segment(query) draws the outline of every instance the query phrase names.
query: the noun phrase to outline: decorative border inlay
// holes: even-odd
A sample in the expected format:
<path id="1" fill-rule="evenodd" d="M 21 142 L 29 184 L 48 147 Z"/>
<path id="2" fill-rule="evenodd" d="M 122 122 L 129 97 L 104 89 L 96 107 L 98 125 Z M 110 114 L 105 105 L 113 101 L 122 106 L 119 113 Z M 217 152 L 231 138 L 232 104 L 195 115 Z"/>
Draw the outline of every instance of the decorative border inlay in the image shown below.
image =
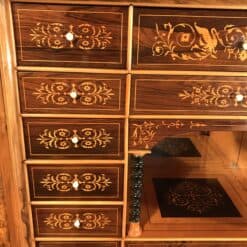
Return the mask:
<path id="1" fill-rule="evenodd" d="M 74 48 L 78 48 L 82 50 L 90 50 L 95 48 L 98 49 L 104 49 L 111 44 L 112 37 L 111 34 L 104 25 L 99 26 L 95 26 L 88 23 L 85 23 L 78 25 L 75 27 L 71 24 L 67 26 L 61 23 L 47 23 L 49 24 L 36 23 L 36 26 L 30 30 L 31 41 L 33 41 L 37 47 L 41 48 L 46 47 L 53 49 Z M 66 34 L 70 33 L 73 39 L 71 40 L 66 39 Z"/>
<path id="2" fill-rule="evenodd" d="M 247 51 L 242 49 L 237 46 L 236 42 L 244 42 L 246 38 L 247 27 L 238 27 L 234 25 L 226 25 L 221 33 L 214 27 L 210 29 L 206 27 L 199 26 L 195 21 L 193 25 L 186 23 L 181 23 L 173 25 L 169 22 L 163 24 L 163 30 L 161 31 L 158 24 L 155 24 L 156 32 L 155 41 L 152 47 L 152 56 L 170 56 L 174 60 L 179 59 L 177 60 L 189 61 L 187 60 L 201 61 L 208 58 L 208 57 L 218 59 L 216 47 L 220 45 L 224 49 L 224 53 L 227 53 L 227 59 L 233 58 L 237 60 L 244 61 L 247 59 Z M 184 53 L 183 49 L 187 49 L 189 51 Z"/>
<path id="3" fill-rule="evenodd" d="M 113 138 L 109 132 L 108 134 L 104 128 L 98 130 L 93 128 L 84 128 L 80 130 L 73 129 L 72 131 L 64 128 L 54 130 L 44 129 L 43 133 L 41 133 L 37 139 L 40 143 L 40 145 L 44 145 L 46 149 L 54 148 L 58 149 L 63 150 L 71 148 L 76 148 L 91 149 L 99 147 L 104 148 L 110 143 Z"/>
<path id="4" fill-rule="evenodd" d="M 56 105 L 66 105 L 70 103 L 77 104 L 79 103 L 85 106 L 97 105 L 105 105 L 109 99 L 110 101 L 114 95 L 112 88 L 110 88 L 108 84 L 104 82 L 97 83 L 94 81 L 87 80 L 77 85 L 73 83 L 71 84 L 64 82 L 55 82 L 50 84 L 48 83 L 41 83 L 39 88 L 35 88 L 35 90 L 32 94 L 36 96 L 36 99 L 41 101 L 42 104 L 52 103 Z M 74 92 L 77 95 L 73 99 L 70 94 Z"/>
<path id="5" fill-rule="evenodd" d="M 88 212 L 80 215 L 81 214 L 64 213 L 58 214 L 52 213 L 46 218 L 43 221 L 46 225 L 52 229 L 56 229 L 56 228 L 64 230 L 69 230 L 78 228 L 89 231 L 98 229 L 103 229 L 108 225 L 112 222 L 111 221 L 110 218 L 103 213 L 92 213 Z M 75 222 L 79 222 L 79 227 L 75 227 Z"/>
<path id="6" fill-rule="evenodd" d="M 199 122 L 192 121 L 186 122 L 179 120 L 168 121 L 162 120 L 161 122 L 157 123 L 155 123 L 151 121 L 144 121 L 143 123 L 139 124 L 132 124 L 132 126 L 134 126 L 133 132 L 131 136 L 132 144 L 134 146 L 143 146 L 146 148 L 144 149 L 149 149 L 152 145 L 153 144 L 153 140 L 157 134 L 158 130 L 162 128 L 170 129 L 174 128 L 175 129 L 179 129 L 187 127 L 189 129 L 206 127 L 208 125 L 207 124 Z"/>
<path id="7" fill-rule="evenodd" d="M 54 190 L 62 192 L 68 192 L 74 190 L 78 191 L 90 192 L 98 190 L 102 192 L 106 190 L 106 188 L 110 186 L 112 183 L 110 178 L 107 178 L 105 174 L 83 173 L 79 175 L 77 174 L 72 175 L 68 173 L 59 173 L 55 175 L 49 174 L 47 174 L 40 182 L 44 188 L 45 188 L 49 191 L 54 191 Z M 78 187 L 73 187 L 74 183 L 76 183 Z"/>

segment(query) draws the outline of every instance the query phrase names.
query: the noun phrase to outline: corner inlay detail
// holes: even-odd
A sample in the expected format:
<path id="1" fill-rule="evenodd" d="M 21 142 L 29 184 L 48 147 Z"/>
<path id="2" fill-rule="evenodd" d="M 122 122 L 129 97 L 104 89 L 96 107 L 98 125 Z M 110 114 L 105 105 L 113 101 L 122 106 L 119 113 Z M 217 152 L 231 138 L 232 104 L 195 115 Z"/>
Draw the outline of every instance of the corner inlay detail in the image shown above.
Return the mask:
<path id="1" fill-rule="evenodd" d="M 134 127 L 133 132 L 131 136 L 132 144 L 134 146 L 142 146 L 146 149 L 149 149 L 151 146 L 152 148 L 153 140 L 157 134 L 158 130 L 162 129 L 160 128 L 173 129 L 171 128 L 178 129 L 184 128 L 186 127 L 190 129 L 197 128 L 202 128 L 206 126 L 207 126 L 207 124 L 199 122 L 192 121 L 186 122 L 180 121 L 182 120 L 166 121 L 164 120 L 159 123 L 155 123 L 151 121 L 144 121 L 143 123 L 139 124 L 133 124 Z"/>

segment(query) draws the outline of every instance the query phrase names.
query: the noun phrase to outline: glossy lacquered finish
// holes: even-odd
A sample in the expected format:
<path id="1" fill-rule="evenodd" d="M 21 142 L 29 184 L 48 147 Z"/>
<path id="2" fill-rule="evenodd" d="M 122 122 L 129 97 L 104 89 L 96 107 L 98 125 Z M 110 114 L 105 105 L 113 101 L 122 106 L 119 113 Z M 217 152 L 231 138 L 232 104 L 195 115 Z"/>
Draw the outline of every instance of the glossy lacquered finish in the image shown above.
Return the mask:
<path id="1" fill-rule="evenodd" d="M 31 200 L 35 201 L 44 200 L 103 200 L 101 201 L 110 200 L 122 200 L 123 194 L 123 164 L 109 165 L 67 165 L 60 164 L 55 166 L 53 165 L 28 165 L 29 182 L 31 195 Z"/>
<path id="2" fill-rule="evenodd" d="M 111 119 L 45 119 L 39 118 L 35 119 L 27 118 L 24 121 L 24 128 L 26 152 L 26 156 L 29 158 L 72 158 L 78 158 L 97 159 L 101 158 L 110 159 L 123 159 L 123 120 Z"/>
<path id="3" fill-rule="evenodd" d="M 185 70 L 208 70 L 241 71 L 246 71 L 247 61 L 247 54 L 244 45 L 246 37 L 247 24 L 246 11 L 225 11 L 216 10 L 212 11 L 208 10 L 180 9 L 154 8 L 135 8 L 134 15 L 133 66 L 136 69 Z"/>
<path id="4" fill-rule="evenodd" d="M 34 72 L 19 72 L 18 75 L 21 104 L 22 113 L 79 113 L 86 114 L 90 113 L 109 114 L 123 114 L 124 110 L 125 91 L 126 79 L 126 75 L 96 74 L 74 73 L 56 73 Z"/>
<path id="5" fill-rule="evenodd" d="M 103 206 L 98 206 L 33 206 L 32 208 L 34 225 L 35 236 L 40 237 L 71 237 L 75 236 L 80 237 L 97 237 L 101 236 L 108 237 L 119 237 L 121 234 L 121 228 L 122 210 L 121 206 Z"/>
<path id="6" fill-rule="evenodd" d="M 186 114 L 202 114 L 215 115 L 215 114 L 220 115 L 230 114 L 239 115 L 246 115 L 247 111 L 247 94 L 246 77 L 203 76 L 170 76 L 166 75 L 162 76 L 146 75 L 135 75 L 132 77 L 131 100 L 131 113 L 134 114 Z"/>
<path id="7" fill-rule="evenodd" d="M 100 241 L 94 242 L 90 242 L 84 241 L 86 242 L 39 242 L 35 245 L 38 247 L 62 247 L 60 246 L 67 247 L 120 247 L 120 242 L 114 242 L 106 241 L 102 242 Z"/>
<path id="8" fill-rule="evenodd" d="M 74 5 L 36 4 L 29 4 L 13 3 L 13 12 L 17 53 L 18 65 L 59 66 L 84 67 L 109 68 L 124 68 L 126 63 L 127 27 L 127 7 L 106 7 L 96 6 Z"/>

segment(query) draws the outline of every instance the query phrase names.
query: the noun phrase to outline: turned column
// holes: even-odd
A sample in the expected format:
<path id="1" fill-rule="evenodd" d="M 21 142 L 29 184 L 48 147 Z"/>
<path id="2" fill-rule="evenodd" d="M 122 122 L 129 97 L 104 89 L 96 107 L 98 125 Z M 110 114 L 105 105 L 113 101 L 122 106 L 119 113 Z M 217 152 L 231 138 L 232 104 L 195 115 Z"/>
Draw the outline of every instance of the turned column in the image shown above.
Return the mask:
<path id="1" fill-rule="evenodd" d="M 132 163 L 131 161 L 132 166 L 130 178 L 130 197 L 129 218 L 129 225 L 128 236 L 131 237 L 137 237 L 141 235 L 142 231 L 140 223 L 141 209 L 141 199 L 143 188 L 144 165 L 144 155 L 150 153 L 149 149 L 148 151 L 135 153 L 132 156 Z"/>

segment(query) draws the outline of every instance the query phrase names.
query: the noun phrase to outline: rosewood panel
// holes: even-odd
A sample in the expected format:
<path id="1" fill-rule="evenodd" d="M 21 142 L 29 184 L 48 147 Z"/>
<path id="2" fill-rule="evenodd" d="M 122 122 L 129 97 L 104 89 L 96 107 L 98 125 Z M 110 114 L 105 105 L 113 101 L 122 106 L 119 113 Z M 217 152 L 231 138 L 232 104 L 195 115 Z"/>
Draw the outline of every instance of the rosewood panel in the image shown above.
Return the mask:
<path id="1" fill-rule="evenodd" d="M 66 165 L 61 165 L 58 166 L 50 165 L 43 166 L 39 165 L 29 165 L 28 170 L 31 199 L 32 201 L 37 200 L 114 200 L 122 200 L 123 196 L 123 165 Z"/>
<path id="2" fill-rule="evenodd" d="M 247 246 L 247 242 L 204 242 L 186 242 L 182 241 L 184 242 L 128 242 L 126 243 L 126 247 L 238 247 L 242 246 L 241 247 Z"/>
<path id="3" fill-rule="evenodd" d="M 18 74 L 21 103 L 21 111 L 24 113 L 82 113 L 86 114 L 91 113 L 98 114 L 123 114 L 124 110 L 125 88 L 125 83 L 126 79 L 125 75 L 88 74 L 72 73 L 56 73 L 34 72 L 29 73 L 27 72 L 19 72 Z"/>
<path id="4" fill-rule="evenodd" d="M 17 53 L 18 65 L 25 65 L 52 66 L 62 66 L 108 68 L 125 68 L 126 62 L 127 24 L 127 7 L 113 7 L 73 5 L 13 3 L 13 13 Z"/>
<path id="5" fill-rule="evenodd" d="M 102 242 L 100 241 L 96 241 L 98 242 L 39 242 L 35 245 L 38 247 L 62 247 L 60 246 L 67 247 L 120 247 L 120 242 L 110 242 L 106 241 Z"/>
<path id="6" fill-rule="evenodd" d="M 247 61 L 247 51 L 243 49 L 243 44 L 246 40 L 247 22 L 246 11 L 214 10 L 179 9 L 151 8 L 135 8 L 134 16 L 133 67 L 137 69 L 199 70 L 246 71 Z"/>
<path id="7" fill-rule="evenodd" d="M 121 236 L 121 228 L 122 210 L 121 206 L 33 206 L 32 208 L 34 225 L 35 237 L 71 237 L 75 236 L 80 237 L 101 237 L 117 237 Z"/>
<path id="8" fill-rule="evenodd" d="M 111 119 L 61 119 L 27 118 L 23 120 L 26 152 L 27 158 L 72 158 L 78 158 L 97 159 L 101 158 L 108 159 L 123 159 L 123 120 Z"/>
<path id="9" fill-rule="evenodd" d="M 156 76 L 152 75 L 140 76 L 134 75 L 132 80 L 131 95 L 131 114 L 203 114 L 207 114 L 242 115 L 246 115 L 247 111 L 247 94 L 246 77 L 242 77 L 196 76 Z"/>
<path id="10" fill-rule="evenodd" d="M 223 120 L 201 119 L 141 119 L 134 119 L 130 121 L 129 130 L 130 134 L 129 143 L 129 149 L 150 149 L 156 144 L 160 141 L 166 136 L 177 135 L 185 133 L 189 133 L 197 131 L 247 131 L 247 120 Z"/>

